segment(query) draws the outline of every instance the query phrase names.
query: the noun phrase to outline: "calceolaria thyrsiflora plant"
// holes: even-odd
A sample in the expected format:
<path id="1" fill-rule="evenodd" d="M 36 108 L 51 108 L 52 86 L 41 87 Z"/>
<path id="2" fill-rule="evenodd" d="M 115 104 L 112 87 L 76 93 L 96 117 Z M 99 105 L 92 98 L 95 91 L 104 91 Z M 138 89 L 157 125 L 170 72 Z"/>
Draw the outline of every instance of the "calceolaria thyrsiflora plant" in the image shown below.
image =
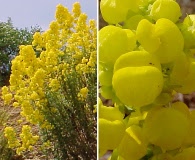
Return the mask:
<path id="1" fill-rule="evenodd" d="M 195 155 L 194 130 L 193 124 L 195 123 L 194 114 L 183 102 L 174 102 L 172 101 L 176 93 L 189 94 L 195 91 L 195 31 L 194 27 L 195 23 L 195 15 L 187 15 L 183 21 L 181 18 L 181 12 L 179 4 L 173 0 L 137 0 L 133 1 L 117 0 L 101 0 L 100 5 L 101 15 L 108 24 L 99 31 L 99 79 L 100 87 L 99 92 L 103 98 L 109 99 L 113 102 L 113 106 L 107 106 L 99 100 L 99 153 L 100 157 L 105 154 L 109 149 L 114 151 L 109 159 L 126 160 L 161 160 L 165 159 L 174 160 L 189 160 L 194 159 Z"/>
<path id="2" fill-rule="evenodd" d="M 96 65 L 97 33 L 95 20 L 89 20 L 86 14 L 81 12 L 81 5 L 77 2 L 73 4 L 72 12 L 62 5 L 58 4 L 55 16 L 55 20 L 50 23 L 49 29 L 42 33 L 36 32 L 33 37 L 32 45 L 20 46 L 20 50 L 19 55 L 12 60 L 12 70 L 9 82 L 10 86 L 2 88 L 2 97 L 6 105 L 13 104 L 14 107 L 19 107 L 22 120 L 27 122 L 25 126 L 21 127 L 21 132 L 20 134 L 8 126 L 5 127 L 5 135 L 8 140 L 9 147 L 16 149 L 17 154 L 21 154 L 28 150 L 32 150 L 37 141 L 50 144 L 53 149 L 52 154 L 54 158 L 61 159 L 71 159 L 77 157 L 88 159 L 96 157 L 96 112 L 94 112 L 96 103 L 96 89 L 97 69 Z M 40 133 L 39 135 L 34 135 L 32 126 L 38 126 Z"/>

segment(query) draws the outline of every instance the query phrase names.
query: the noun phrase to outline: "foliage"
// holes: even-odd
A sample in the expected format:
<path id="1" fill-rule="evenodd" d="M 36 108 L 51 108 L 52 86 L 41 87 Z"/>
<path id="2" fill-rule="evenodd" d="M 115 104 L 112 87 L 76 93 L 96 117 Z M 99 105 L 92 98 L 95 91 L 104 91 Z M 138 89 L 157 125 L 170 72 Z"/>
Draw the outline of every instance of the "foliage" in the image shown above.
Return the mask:
<path id="1" fill-rule="evenodd" d="M 42 149 L 46 151 L 48 147 L 48 154 L 53 154 L 54 158 L 61 159 L 96 159 L 96 114 L 94 110 L 96 102 L 96 78 L 96 44 L 97 38 L 95 21 L 90 19 L 87 25 L 87 15 L 81 12 L 80 3 L 74 3 L 71 14 L 66 7 L 58 4 L 55 16 L 56 20 L 51 22 L 48 30 L 42 33 L 36 32 L 33 36 L 33 40 L 32 45 L 21 45 L 19 55 L 14 58 L 12 62 L 10 81 L 10 87 L 2 87 L 2 97 L 5 104 L 13 103 L 13 107 L 21 107 L 21 115 L 30 125 L 22 126 L 20 134 L 14 132 L 14 128 L 6 127 L 5 134 L 10 144 L 10 148 L 16 149 L 17 154 L 21 154 L 29 150 L 30 152 L 37 141 L 42 141 Z M 32 127 L 37 124 L 40 129 L 40 135 L 34 135 Z"/>
<path id="2" fill-rule="evenodd" d="M 41 29 L 40 27 L 36 26 L 31 28 L 30 30 L 26 28 L 24 29 L 19 29 L 14 27 L 12 22 L 11 19 L 12 18 L 8 18 L 7 22 L 0 22 L 0 60 L 1 58 L 0 65 L 0 82 L 1 86 L 6 84 L 9 78 L 11 70 L 11 60 L 17 55 L 18 55 L 19 50 L 19 46 L 23 44 L 24 45 L 31 44 L 32 42 L 33 35 L 36 31 L 40 31 Z"/>
<path id="3" fill-rule="evenodd" d="M 153 160 L 160 159 L 177 160 L 181 159 L 189 160 L 195 158 L 195 133 L 195 112 L 189 110 L 187 106 L 182 102 L 173 102 L 174 94 L 179 93 L 188 94 L 195 91 L 195 40 L 195 32 L 194 28 L 195 22 L 195 15 L 188 15 L 184 20 L 180 20 L 181 13 L 180 8 L 176 1 L 172 0 L 138 0 L 134 1 L 116 0 L 101 0 L 100 5 L 101 12 L 104 20 L 110 24 L 102 28 L 99 32 L 99 71 L 100 93 L 103 98 L 112 100 L 114 106 L 105 106 L 100 100 L 98 105 L 99 109 L 99 152 L 100 156 L 104 155 L 109 149 L 114 151 L 109 159 L 127 160 L 131 159 L 135 160 L 142 159 Z"/>

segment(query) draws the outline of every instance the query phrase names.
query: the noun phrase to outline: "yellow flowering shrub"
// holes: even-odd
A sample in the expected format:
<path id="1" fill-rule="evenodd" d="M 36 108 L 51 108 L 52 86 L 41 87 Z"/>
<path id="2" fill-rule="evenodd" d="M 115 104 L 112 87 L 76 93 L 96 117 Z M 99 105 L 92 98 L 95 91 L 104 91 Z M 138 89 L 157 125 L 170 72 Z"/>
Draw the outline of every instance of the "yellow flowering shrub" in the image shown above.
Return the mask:
<path id="1" fill-rule="evenodd" d="M 9 82 L 11 86 L 2 88 L 2 98 L 6 104 L 13 103 L 13 107 L 20 107 L 21 111 L 21 115 L 30 124 L 22 127 L 21 132 L 18 136 L 17 145 L 10 145 L 11 148 L 15 148 L 18 154 L 32 149 L 37 141 L 43 140 L 43 144 L 50 141 L 55 145 L 55 156 L 61 159 L 69 159 L 80 156 L 85 159 L 89 159 L 96 156 L 96 114 L 93 110 L 96 103 L 96 66 L 97 32 L 96 25 L 94 20 L 87 20 L 87 15 L 81 12 L 81 5 L 77 2 L 73 4 L 72 13 L 64 5 L 58 4 L 55 16 L 55 20 L 51 22 L 48 30 L 42 33 L 36 32 L 33 37 L 32 45 L 21 45 L 19 55 L 12 60 L 11 74 Z M 31 128 L 32 125 L 38 125 L 41 131 L 41 135 L 33 135 Z M 9 125 L 5 129 L 5 134 L 10 144 L 13 140 L 8 133 Z M 45 138 L 39 138 L 40 136 Z"/>

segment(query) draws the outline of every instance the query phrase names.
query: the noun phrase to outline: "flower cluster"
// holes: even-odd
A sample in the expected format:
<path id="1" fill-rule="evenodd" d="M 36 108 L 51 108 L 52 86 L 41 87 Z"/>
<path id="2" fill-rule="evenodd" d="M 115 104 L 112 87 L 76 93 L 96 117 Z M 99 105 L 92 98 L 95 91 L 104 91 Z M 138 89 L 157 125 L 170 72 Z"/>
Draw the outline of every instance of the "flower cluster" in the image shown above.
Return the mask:
<path id="1" fill-rule="evenodd" d="M 101 157 L 108 150 L 113 150 L 113 154 L 111 155 L 111 159 L 133 160 L 148 159 L 168 159 L 179 160 L 183 159 L 188 160 L 195 158 L 195 143 L 194 138 L 195 128 L 193 124 L 195 123 L 195 112 L 190 110 L 184 102 L 174 102 L 173 100 L 176 93 L 189 94 L 195 91 L 195 51 L 195 31 L 194 27 L 195 23 L 195 15 L 187 15 L 184 20 L 180 20 L 181 12 L 179 4 L 173 0 L 141 0 L 129 1 L 121 0 L 120 3 L 116 0 L 101 0 L 100 5 L 101 12 L 104 19 L 109 25 L 105 26 L 99 32 L 99 71 L 100 93 L 103 98 L 112 100 L 114 106 L 104 106 L 100 101 L 98 106 L 99 108 L 99 149 Z"/>
<path id="2" fill-rule="evenodd" d="M 5 86 L 3 87 L 2 88 L 2 94 L 3 96 L 2 97 L 4 101 L 5 104 L 9 104 L 10 103 L 12 99 L 12 95 L 9 91 L 9 88 Z"/>
<path id="3" fill-rule="evenodd" d="M 6 127 L 4 130 L 5 136 L 8 140 L 8 147 L 12 148 L 20 146 L 20 143 L 18 139 L 17 140 L 16 131 L 15 132 L 14 128 L 10 127 Z"/>
<path id="4" fill-rule="evenodd" d="M 78 97 L 81 101 L 87 98 L 88 89 L 85 87 L 86 88 L 82 88 L 78 94 Z"/>
<path id="5" fill-rule="evenodd" d="M 26 125 L 23 125 L 22 127 L 22 131 L 20 135 L 21 143 L 21 145 L 18 149 L 17 147 L 16 153 L 19 155 L 24 151 L 27 149 L 30 151 L 34 150 L 33 149 L 33 145 L 36 144 L 36 143 L 39 138 L 39 136 L 33 136 L 31 130 L 32 130 L 30 126 Z"/>

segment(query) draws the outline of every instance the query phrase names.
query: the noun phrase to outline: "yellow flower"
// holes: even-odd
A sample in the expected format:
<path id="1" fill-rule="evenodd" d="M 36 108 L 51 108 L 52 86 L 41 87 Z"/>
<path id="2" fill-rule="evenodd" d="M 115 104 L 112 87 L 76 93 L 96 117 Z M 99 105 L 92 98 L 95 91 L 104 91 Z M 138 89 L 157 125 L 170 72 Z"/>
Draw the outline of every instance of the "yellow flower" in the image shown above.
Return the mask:
<path id="1" fill-rule="evenodd" d="M 87 63 L 88 61 L 88 59 L 87 59 L 84 57 L 83 56 L 82 63 Z"/>
<path id="2" fill-rule="evenodd" d="M 3 86 L 1 90 L 2 90 L 2 94 L 6 94 L 10 91 L 9 90 L 7 86 Z"/>
<path id="3" fill-rule="evenodd" d="M 14 107 L 18 107 L 19 105 L 19 103 L 18 102 L 14 102 L 13 105 Z"/>
<path id="4" fill-rule="evenodd" d="M 34 110 L 33 107 L 28 100 L 24 100 L 21 105 L 21 110 L 22 108 L 21 115 L 22 115 L 26 117 L 31 117 L 31 115 L 32 115 Z"/>
<path id="5" fill-rule="evenodd" d="M 35 32 L 33 36 L 33 40 L 32 45 L 35 46 L 40 45 L 42 42 L 42 38 L 40 32 Z"/>
<path id="6" fill-rule="evenodd" d="M 88 91 L 89 91 L 87 87 L 83 87 L 85 88 L 81 88 L 77 96 L 78 96 L 79 100 L 84 101 L 87 97 Z"/>
<path id="7" fill-rule="evenodd" d="M 41 68 L 37 70 L 34 75 L 31 79 L 31 82 L 36 86 L 42 87 L 44 83 L 44 79 L 46 75 L 46 71 Z"/>
<path id="8" fill-rule="evenodd" d="M 8 147 L 10 148 L 14 148 L 20 146 L 20 144 L 19 140 L 17 140 L 16 134 L 15 130 L 11 127 L 6 127 L 4 130 L 5 137 L 7 138 L 8 142 Z"/>
<path id="9" fill-rule="evenodd" d="M 38 141 L 39 137 L 40 136 L 33 136 L 31 131 L 31 127 L 28 125 L 23 125 L 22 129 L 22 133 L 20 135 L 21 140 L 22 144 L 22 148 L 23 146 L 24 148 L 29 150 L 32 149 L 31 145 L 33 145 Z"/>
<path id="10" fill-rule="evenodd" d="M 16 86 L 18 84 L 17 81 L 17 75 L 16 77 L 13 73 L 12 75 L 11 73 L 9 82 L 11 86 L 10 89 L 12 87 L 13 89 L 13 86 Z M 14 87 L 14 88 L 15 88 L 16 87 Z M 12 90 L 12 91 L 13 91 L 14 90 Z"/>
<path id="11" fill-rule="evenodd" d="M 93 113 L 97 113 L 97 105 L 94 105 L 94 108 Z"/>
<path id="12" fill-rule="evenodd" d="M 57 91 L 59 89 L 60 85 L 57 79 L 50 79 L 49 87 L 51 87 L 52 91 Z"/>
<path id="13" fill-rule="evenodd" d="M 23 121 L 24 120 L 20 119 L 16 121 L 19 123 L 20 125 Z"/>
<path id="14" fill-rule="evenodd" d="M 51 143 L 48 139 L 47 141 L 43 143 L 43 148 L 47 148 L 51 146 Z"/>
<path id="15" fill-rule="evenodd" d="M 87 16 L 85 13 L 81 13 L 83 14 L 80 14 L 77 24 L 79 27 L 79 25 L 84 26 L 86 26 Z M 82 30 L 81 29 L 81 31 L 82 31 Z"/>
<path id="16" fill-rule="evenodd" d="M 52 67 L 52 68 L 58 64 L 58 56 L 55 52 L 51 50 L 51 51 L 47 53 L 46 64 L 45 62 L 46 66 Z"/>
<path id="17" fill-rule="evenodd" d="M 10 103 L 12 99 L 12 94 L 10 93 L 3 95 L 3 99 L 5 104 L 10 104 Z"/>
<path id="18" fill-rule="evenodd" d="M 10 104 L 10 103 L 12 99 L 12 95 L 9 91 L 9 88 L 7 86 L 3 86 L 1 90 L 2 92 L 2 97 L 0 97 L 4 100 L 4 104 Z"/>
<path id="19" fill-rule="evenodd" d="M 52 21 L 50 24 L 49 28 L 54 32 L 54 33 L 59 34 L 59 26 L 57 22 L 56 21 Z"/>
<path id="20" fill-rule="evenodd" d="M 76 66 L 76 70 L 79 74 L 88 73 L 88 68 L 86 64 L 79 64 Z"/>
<path id="21" fill-rule="evenodd" d="M 35 52 L 34 51 L 32 47 L 32 45 L 26 45 L 28 46 L 23 46 L 21 50 L 20 49 L 20 54 L 21 58 L 25 64 L 27 64 L 28 67 L 30 63 L 30 66 L 32 62 L 33 63 L 36 58 Z M 19 61 L 18 62 L 19 64 Z"/>
<path id="22" fill-rule="evenodd" d="M 76 1 L 73 5 L 73 9 L 72 10 L 74 18 L 80 17 L 79 16 L 81 13 L 81 7 L 79 3 L 77 2 Z"/>
<path id="23" fill-rule="evenodd" d="M 16 153 L 19 155 L 21 155 L 22 152 L 26 150 L 24 147 L 19 147 L 18 149 L 17 147 Z"/>
<path id="24" fill-rule="evenodd" d="M 89 25 L 91 29 L 96 29 L 96 27 L 95 20 L 89 20 Z"/>
<path id="25" fill-rule="evenodd" d="M 84 97 L 86 98 L 87 95 L 89 90 L 88 91 L 87 87 L 85 87 L 81 89 L 80 92 L 83 96 Z"/>
<path id="26" fill-rule="evenodd" d="M 38 94 L 34 91 L 33 92 L 30 97 L 32 100 L 38 100 L 40 98 Z"/>
<path id="27" fill-rule="evenodd" d="M 56 6 L 58 7 L 57 8 L 55 16 L 56 19 L 59 24 L 64 24 L 65 23 L 70 19 L 72 18 L 70 18 L 71 16 L 71 15 L 68 10 L 67 8 L 60 4 Z"/>

